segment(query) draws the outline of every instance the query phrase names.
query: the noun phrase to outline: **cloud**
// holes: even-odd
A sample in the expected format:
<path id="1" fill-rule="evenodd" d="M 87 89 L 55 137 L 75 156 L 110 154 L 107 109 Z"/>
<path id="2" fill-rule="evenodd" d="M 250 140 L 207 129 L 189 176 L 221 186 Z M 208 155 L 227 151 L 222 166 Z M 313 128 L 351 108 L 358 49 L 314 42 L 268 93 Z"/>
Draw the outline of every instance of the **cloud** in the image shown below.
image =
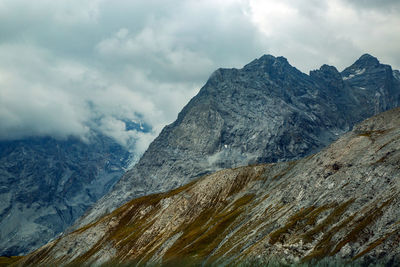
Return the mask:
<path id="1" fill-rule="evenodd" d="M 293 65 L 306 72 L 327 63 L 343 68 L 349 65 L 363 53 L 368 52 L 396 68 L 400 67 L 400 57 L 398 52 L 400 16 L 397 1 L 382 1 L 382 5 L 376 5 L 374 1 L 331 0 L 327 1 L 284 0 L 280 1 L 264 0 L 199 1 L 191 0 L 108 1 L 104 0 L 66 1 L 38 0 L 34 2 L 26 0 L 5 0 L 0 2 L 0 127 L 0 139 L 14 139 L 48 135 L 63 139 L 72 135 L 89 141 L 92 130 L 99 131 L 113 138 L 123 145 L 129 146 L 134 143 L 138 151 L 143 152 L 149 143 L 161 130 L 164 125 L 173 121 L 181 109 L 196 93 L 214 70 L 220 67 L 241 67 L 255 58 L 267 53 L 286 56 Z M 152 130 L 146 134 L 134 129 L 127 130 L 125 122 L 132 120 L 150 125 Z"/>
<path id="2" fill-rule="evenodd" d="M 378 1 L 374 0 L 345 0 L 345 2 L 357 9 L 360 10 L 368 9 L 373 10 L 382 10 L 386 12 L 388 11 L 393 12 L 398 12 L 400 8 L 400 2 L 397 0 L 382 0 Z"/>
<path id="3" fill-rule="evenodd" d="M 375 8 L 370 4 L 367 9 L 360 1 L 333 0 L 327 1 L 283 0 L 278 2 L 270 0 L 255 0 L 250 2 L 250 16 L 255 24 L 264 34 L 273 54 L 281 54 L 288 58 L 292 64 L 304 71 L 317 68 L 324 63 L 334 65 L 341 69 L 349 65 L 363 53 L 370 53 L 376 56 L 384 62 L 391 64 L 398 69 L 400 65 L 400 57 L 398 53 L 398 45 L 400 41 L 400 19 L 399 12 L 387 13 L 383 8 Z M 399 5 L 386 0 L 386 8 Z"/>
<path id="4" fill-rule="evenodd" d="M 84 119 L 87 115 L 83 103 L 74 100 L 74 95 L 65 90 L 69 83 L 69 79 L 76 75 L 79 70 L 73 67 L 73 72 L 69 72 L 67 68 L 61 68 L 57 65 L 51 65 L 43 59 L 49 56 L 45 51 L 30 46 L 10 45 L 0 45 L 0 57 L 2 60 L 0 67 L 0 119 L 1 123 L 0 132 L 0 139 L 17 139 L 29 135 L 50 135 L 58 137 L 64 137 L 66 133 L 73 135 L 84 137 L 88 132 L 88 128 L 84 123 Z"/>

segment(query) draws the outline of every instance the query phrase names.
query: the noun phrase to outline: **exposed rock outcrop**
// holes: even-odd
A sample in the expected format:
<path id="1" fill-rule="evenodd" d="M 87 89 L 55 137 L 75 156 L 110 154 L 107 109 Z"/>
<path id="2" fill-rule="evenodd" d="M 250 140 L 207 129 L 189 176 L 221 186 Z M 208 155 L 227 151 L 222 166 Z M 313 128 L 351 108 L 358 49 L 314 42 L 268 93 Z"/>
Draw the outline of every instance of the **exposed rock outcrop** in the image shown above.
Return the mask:
<path id="1" fill-rule="evenodd" d="M 151 144 L 136 166 L 126 173 L 111 192 L 101 199 L 80 221 L 76 226 L 82 226 L 113 210 L 132 198 L 169 190 L 189 182 L 202 175 L 222 169 L 252 164 L 293 160 L 315 153 L 352 128 L 354 124 L 379 112 L 398 106 L 400 102 L 400 83 L 390 66 L 381 64 L 377 59 L 369 55 L 364 55 L 351 66 L 340 74 L 335 67 L 325 65 L 307 75 L 292 67 L 285 58 L 265 55 L 240 69 L 220 69 L 214 72 L 199 93 L 183 109 L 174 123 L 165 127 L 160 134 Z"/>
<path id="2" fill-rule="evenodd" d="M 45 244 L 72 224 L 92 205 L 101 197 L 108 192 L 124 173 L 130 158 L 130 152 L 110 138 L 102 135 L 92 135 L 90 142 L 84 142 L 78 139 L 58 140 L 48 137 L 27 138 L 23 140 L 0 142 L 0 255 L 16 255 L 25 254 Z"/>
<path id="3" fill-rule="evenodd" d="M 329 262 L 347 262 L 397 265 L 400 261 L 400 107 L 366 120 L 332 144 L 318 153 L 296 161 L 257 165 L 220 171 L 197 180 L 170 192 L 146 196 L 133 200 L 97 221 L 50 243 L 19 261 L 20 265 L 81 263 L 92 264 L 111 263 L 171 263 L 175 262 L 232 264 L 245 263 L 308 263 L 322 259 Z"/>

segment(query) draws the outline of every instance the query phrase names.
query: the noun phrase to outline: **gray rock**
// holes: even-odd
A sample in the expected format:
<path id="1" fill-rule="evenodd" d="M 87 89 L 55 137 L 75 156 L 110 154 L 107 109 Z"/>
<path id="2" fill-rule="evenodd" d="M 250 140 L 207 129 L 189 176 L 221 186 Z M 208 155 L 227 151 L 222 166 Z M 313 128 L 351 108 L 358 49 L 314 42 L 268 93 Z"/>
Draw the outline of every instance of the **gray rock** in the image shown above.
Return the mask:
<path id="1" fill-rule="evenodd" d="M 166 265 L 209 266 L 275 266 L 299 264 L 305 266 L 400 266 L 400 107 L 366 120 L 318 153 L 296 161 L 255 165 L 223 170 L 203 177 L 175 190 L 134 199 L 97 221 L 50 243 L 22 259 L 18 266 L 55 265 L 82 265 L 91 266 L 124 264 L 138 266 Z"/>
<path id="2" fill-rule="evenodd" d="M 0 255 L 16 255 L 25 254 L 41 246 L 62 232 L 84 213 L 86 209 L 92 205 L 101 197 L 109 191 L 125 171 L 124 167 L 128 164 L 130 153 L 110 138 L 98 134 L 92 136 L 90 142 L 86 143 L 74 138 L 66 140 L 58 140 L 49 137 L 37 138 L 31 138 L 15 141 L 0 141 Z"/>
<path id="3" fill-rule="evenodd" d="M 160 134 L 151 144 L 138 163 L 120 179 L 112 191 L 97 202 L 74 227 L 82 226 L 113 210 L 132 198 L 169 190 L 177 187 L 203 175 L 225 168 L 231 168 L 248 164 L 294 160 L 315 153 L 352 128 L 354 124 L 379 112 L 398 106 L 400 102 L 400 84 L 390 66 L 381 64 L 377 59 L 369 55 L 364 55 L 351 66 L 340 74 L 335 67 L 325 65 L 307 75 L 292 67 L 285 58 L 265 55 L 240 69 L 219 69 L 214 72 L 198 94 L 183 108 L 175 122 L 165 127 Z"/>

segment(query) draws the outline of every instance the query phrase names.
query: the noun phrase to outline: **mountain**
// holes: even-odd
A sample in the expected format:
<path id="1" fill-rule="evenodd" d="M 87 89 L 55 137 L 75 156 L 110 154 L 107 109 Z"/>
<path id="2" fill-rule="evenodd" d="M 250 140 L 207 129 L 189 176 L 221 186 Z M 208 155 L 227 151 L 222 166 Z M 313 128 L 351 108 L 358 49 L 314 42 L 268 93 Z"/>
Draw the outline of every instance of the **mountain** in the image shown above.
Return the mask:
<path id="1" fill-rule="evenodd" d="M 111 191 L 97 202 L 76 225 L 75 228 L 90 223 L 135 197 L 166 191 L 187 183 L 201 176 L 221 169 L 259 163 L 287 161 L 301 158 L 318 151 L 352 128 L 354 124 L 377 113 L 400 105 L 400 83 L 398 71 L 393 71 L 389 65 L 380 64 L 375 57 L 365 54 L 352 65 L 340 73 L 335 67 L 325 65 L 307 75 L 292 67 L 285 58 L 265 55 L 240 69 L 219 69 L 215 71 L 197 95 L 180 112 L 176 121 L 164 128 L 160 134 L 152 143 L 136 165 L 126 173 Z"/>
<path id="2" fill-rule="evenodd" d="M 199 266 L 203 264 L 259 266 L 300 263 L 315 265 L 320 259 L 323 266 L 335 266 L 339 264 L 397 266 L 400 262 L 400 108 L 396 108 L 366 120 L 332 144 L 318 153 L 296 161 L 255 165 L 224 170 L 203 177 L 173 191 L 145 196 L 132 200 L 99 220 L 50 243 L 19 261 L 20 266 L 43 264 L 84 264 L 98 265 L 104 263 L 111 265 L 127 263 L 166 265 L 181 264 Z"/>
<path id="3" fill-rule="evenodd" d="M 79 139 L 71 137 L 65 140 L 59 140 L 49 137 L 26 138 L 22 140 L 0 142 L 0 255 L 16 255 L 25 254 L 43 245 L 67 228 L 101 197 L 109 191 L 125 171 L 130 161 L 131 153 L 112 139 L 98 133 L 92 135 L 89 142 L 84 142 Z"/>

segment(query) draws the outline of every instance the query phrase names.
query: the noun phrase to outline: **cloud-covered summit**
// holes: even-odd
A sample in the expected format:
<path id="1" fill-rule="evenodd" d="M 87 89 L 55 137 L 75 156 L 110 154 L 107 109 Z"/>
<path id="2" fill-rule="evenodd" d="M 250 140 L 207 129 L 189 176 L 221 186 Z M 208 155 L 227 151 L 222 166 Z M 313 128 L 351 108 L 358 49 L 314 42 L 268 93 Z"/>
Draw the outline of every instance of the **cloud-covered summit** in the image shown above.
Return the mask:
<path id="1" fill-rule="evenodd" d="M 212 71 L 219 67 L 240 67 L 263 54 L 285 55 L 293 65 L 306 72 L 327 63 L 343 68 L 353 62 L 359 55 L 368 52 L 396 68 L 400 66 L 399 46 L 400 42 L 400 14 L 398 1 L 383 1 L 384 5 L 377 5 L 372 1 L 347 1 L 343 0 L 323 1 L 288 0 L 280 1 L 243 0 L 221 1 L 180 1 L 176 0 L 158 1 L 116 1 L 94 0 L 83 1 L 17 0 L 3 0 L 0 4 L 0 139 L 16 139 L 25 137 L 50 135 L 61 139 L 71 135 L 86 139 L 94 127 L 125 145 L 132 139 L 137 140 L 143 150 L 164 125 L 174 120 L 178 112 L 189 99 L 195 95 Z M 145 133 L 126 127 L 126 121 L 134 121 L 151 126 L 152 131 Z"/>

